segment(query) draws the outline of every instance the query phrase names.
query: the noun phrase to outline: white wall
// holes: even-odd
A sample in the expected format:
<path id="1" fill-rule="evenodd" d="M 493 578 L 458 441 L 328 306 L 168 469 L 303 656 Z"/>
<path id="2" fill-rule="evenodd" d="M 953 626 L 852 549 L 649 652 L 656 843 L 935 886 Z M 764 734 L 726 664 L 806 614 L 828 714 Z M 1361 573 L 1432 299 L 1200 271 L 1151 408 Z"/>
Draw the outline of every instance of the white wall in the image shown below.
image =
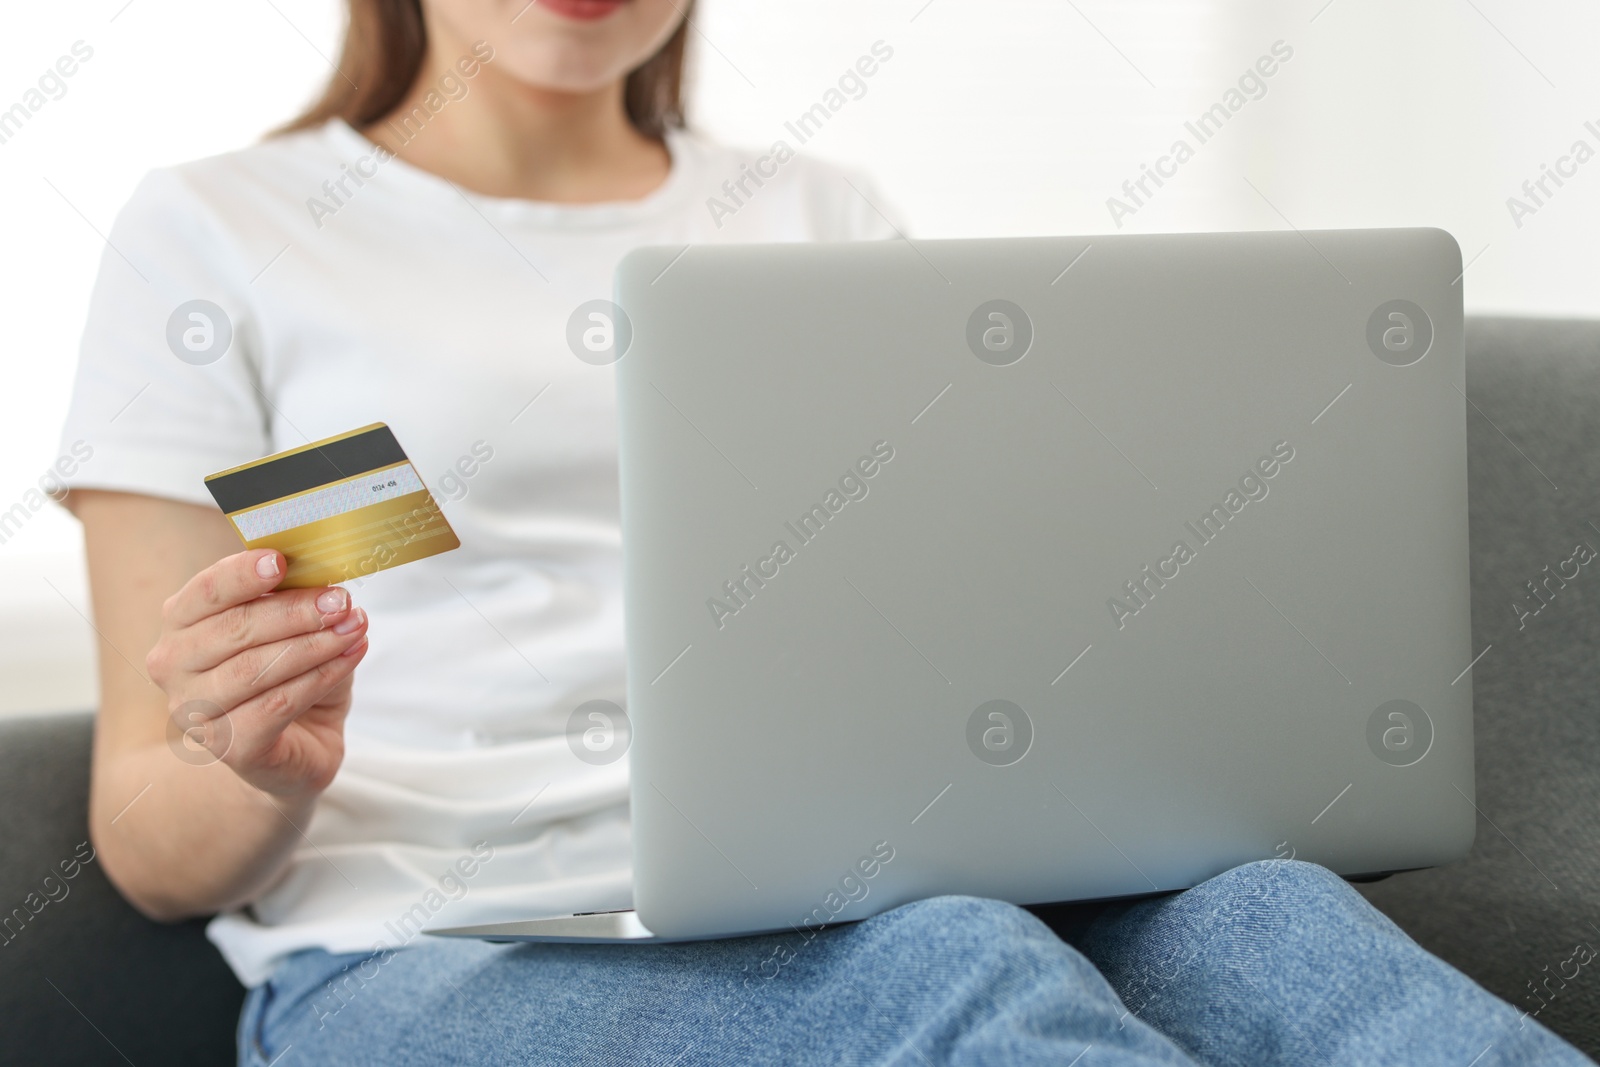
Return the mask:
<path id="1" fill-rule="evenodd" d="M 1106 201 L 1186 134 L 1183 124 L 1220 99 L 1242 72 L 1281 39 L 1294 51 L 1253 99 L 1121 225 L 1122 232 L 1424 224 L 1450 228 L 1474 262 L 1464 283 L 1470 310 L 1600 317 L 1600 159 L 1592 160 L 1517 228 L 1505 201 L 1582 138 L 1600 151 L 1600 68 L 1586 52 L 1600 36 L 1600 7 L 1575 0 L 1521 6 L 1508 0 L 986 0 L 812 0 L 804 5 L 700 0 L 693 111 L 703 129 L 737 142 L 766 146 L 880 38 L 896 54 L 806 150 L 868 169 L 919 237 L 1117 231 Z M 288 115 L 326 78 L 342 17 L 336 0 L 86 0 L 82 3 L 13 5 L 0 46 L 0 110 L 21 99 L 36 78 L 81 39 L 95 54 L 0 152 L 4 242 L 0 244 L 0 510 L 10 506 L 55 458 L 54 436 L 68 393 L 78 330 L 104 231 L 144 170 L 246 143 Z M 0 710 L 89 705 L 91 648 L 75 524 L 48 508 L 0 548 Z"/>
<path id="2" fill-rule="evenodd" d="M 851 104 L 814 144 L 819 152 L 871 167 L 923 237 L 1117 231 L 1105 201 L 1185 134 L 1182 124 L 1219 100 L 1245 69 L 1280 39 L 1295 51 L 1267 83 L 1267 95 L 1248 104 L 1137 214 L 1123 219 L 1123 232 L 1298 227 L 1437 225 L 1455 232 L 1468 259 L 1487 248 L 1468 272 L 1465 289 L 1469 311 L 1600 316 L 1600 157 L 1589 163 L 1518 229 L 1505 201 L 1583 137 L 1600 152 L 1600 68 L 1592 54 L 1600 33 L 1600 6 L 1573 0 L 1527 5 L 1505 0 L 1010 0 L 911 0 L 881 5 L 832 0 L 762 8 L 712 0 L 700 21 L 705 34 L 757 85 L 753 90 L 715 51 L 701 50 L 698 112 L 708 127 L 739 139 L 764 143 L 780 119 L 811 102 L 852 56 L 880 36 L 898 50 L 862 101 Z"/>

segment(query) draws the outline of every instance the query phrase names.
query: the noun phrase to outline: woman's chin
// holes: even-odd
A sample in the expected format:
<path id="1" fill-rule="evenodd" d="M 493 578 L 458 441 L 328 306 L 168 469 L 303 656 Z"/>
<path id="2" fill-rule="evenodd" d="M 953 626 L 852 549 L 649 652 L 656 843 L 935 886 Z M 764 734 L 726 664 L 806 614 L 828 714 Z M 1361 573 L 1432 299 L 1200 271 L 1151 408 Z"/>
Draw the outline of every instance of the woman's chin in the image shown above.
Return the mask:
<path id="1" fill-rule="evenodd" d="M 608 89 L 627 74 L 628 67 L 611 52 L 586 54 L 586 50 L 567 46 L 551 48 L 544 42 L 530 43 L 525 52 L 509 41 L 498 50 L 493 66 L 499 75 L 533 91 L 556 94 L 586 95 Z"/>

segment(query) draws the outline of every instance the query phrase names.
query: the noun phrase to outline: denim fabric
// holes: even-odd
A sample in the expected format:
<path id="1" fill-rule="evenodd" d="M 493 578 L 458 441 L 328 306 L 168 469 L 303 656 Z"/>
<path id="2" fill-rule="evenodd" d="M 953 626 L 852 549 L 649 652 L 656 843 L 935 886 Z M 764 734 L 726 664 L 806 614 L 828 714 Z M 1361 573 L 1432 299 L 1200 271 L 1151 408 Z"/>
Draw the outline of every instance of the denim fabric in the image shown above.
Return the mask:
<path id="1" fill-rule="evenodd" d="M 1411 1067 L 1590 1063 L 1570 1046 L 1423 950 L 1336 876 L 1314 865 L 1284 860 L 1245 865 L 1180 894 L 1100 907 L 1067 933 L 1076 948 L 1023 908 L 971 897 L 936 897 L 809 937 L 799 933 L 677 945 L 503 945 L 428 938 L 397 952 L 374 956 L 299 952 L 248 997 L 239 1028 L 239 1063 L 256 1067 L 308 1064 L 716 1064 L 980 1065 L 1401 1064 Z"/>

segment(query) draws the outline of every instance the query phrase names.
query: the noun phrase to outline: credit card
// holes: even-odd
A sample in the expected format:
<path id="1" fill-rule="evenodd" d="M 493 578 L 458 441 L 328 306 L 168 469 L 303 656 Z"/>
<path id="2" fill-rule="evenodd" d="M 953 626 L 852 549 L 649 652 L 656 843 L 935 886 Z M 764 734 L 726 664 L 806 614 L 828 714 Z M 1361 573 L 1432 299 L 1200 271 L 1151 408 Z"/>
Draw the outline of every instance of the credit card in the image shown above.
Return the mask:
<path id="1" fill-rule="evenodd" d="M 350 582 L 382 570 L 458 548 L 459 540 L 389 428 L 380 422 L 207 476 L 205 484 L 248 548 L 275 548 L 288 557 L 285 575 L 277 588 L 306 588 Z"/>

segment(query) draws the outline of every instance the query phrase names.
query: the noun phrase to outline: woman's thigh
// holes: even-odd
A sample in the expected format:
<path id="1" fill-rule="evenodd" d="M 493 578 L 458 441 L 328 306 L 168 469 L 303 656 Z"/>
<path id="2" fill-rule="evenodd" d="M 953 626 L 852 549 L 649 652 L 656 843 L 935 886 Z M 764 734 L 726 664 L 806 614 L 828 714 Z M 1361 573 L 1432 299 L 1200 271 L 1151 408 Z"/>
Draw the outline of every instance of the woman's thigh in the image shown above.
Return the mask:
<path id="1" fill-rule="evenodd" d="M 382 957 L 301 953 L 249 998 L 241 1025 L 241 1064 L 419 1064 L 423 1063 L 680 1064 L 1070 1064 L 1087 1051 L 1094 1065 L 1191 1064 L 1169 1040 L 1132 1018 L 1092 965 L 1024 910 L 992 901 L 947 896 L 908 905 L 860 923 L 820 932 L 678 945 L 492 945 L 473 941 L 431 940 Z"/>

